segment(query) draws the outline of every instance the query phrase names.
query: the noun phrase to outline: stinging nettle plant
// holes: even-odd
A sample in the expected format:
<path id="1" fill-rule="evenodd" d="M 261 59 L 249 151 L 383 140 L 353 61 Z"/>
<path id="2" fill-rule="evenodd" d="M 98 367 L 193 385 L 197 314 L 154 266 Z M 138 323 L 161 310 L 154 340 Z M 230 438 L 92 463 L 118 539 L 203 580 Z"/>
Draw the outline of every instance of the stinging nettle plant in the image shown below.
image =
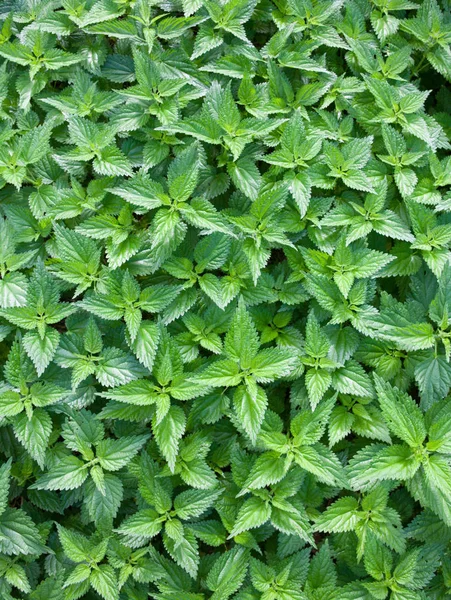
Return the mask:
<path id="1" fill-rule="evenodd" d="M 451 3 L 446 0 L 2 0 L 0 12 L 0 600 L 450 600 L 451 589 Z"/>

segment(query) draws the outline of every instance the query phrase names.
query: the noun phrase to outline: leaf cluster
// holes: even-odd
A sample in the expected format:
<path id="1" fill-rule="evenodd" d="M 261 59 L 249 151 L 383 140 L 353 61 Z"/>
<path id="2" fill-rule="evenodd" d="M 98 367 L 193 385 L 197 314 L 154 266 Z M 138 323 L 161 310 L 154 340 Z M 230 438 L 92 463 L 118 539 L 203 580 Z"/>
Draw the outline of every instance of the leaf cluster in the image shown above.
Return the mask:
<path id="1" fill-rule="evenodd" d="M 0 10 L 0 600 L 447 600 L 451 599 L 451 21 L 450 0 L 2 0 Z"/>

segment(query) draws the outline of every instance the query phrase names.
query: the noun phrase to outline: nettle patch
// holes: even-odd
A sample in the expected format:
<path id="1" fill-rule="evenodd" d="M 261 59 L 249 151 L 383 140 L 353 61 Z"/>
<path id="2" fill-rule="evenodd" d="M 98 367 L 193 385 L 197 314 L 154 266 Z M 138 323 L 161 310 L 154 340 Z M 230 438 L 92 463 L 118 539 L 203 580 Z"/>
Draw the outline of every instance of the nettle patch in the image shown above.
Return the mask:
<path id="1" fill-rule="evenodd" d="M 444 0 L 2 0 L 0 12 L 0 599 L 34 600 L 444 600 L 451 598 L 451 279 L 451 5 Z"/>

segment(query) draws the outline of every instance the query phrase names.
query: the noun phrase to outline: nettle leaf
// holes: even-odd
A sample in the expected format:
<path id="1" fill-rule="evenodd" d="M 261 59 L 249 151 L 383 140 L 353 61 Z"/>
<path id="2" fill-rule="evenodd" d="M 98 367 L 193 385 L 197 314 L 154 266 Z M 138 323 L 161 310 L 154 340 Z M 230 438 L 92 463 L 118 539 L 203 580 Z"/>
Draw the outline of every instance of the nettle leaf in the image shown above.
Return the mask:
<path id="1" fill-rule="evenodd" d="M 168 182 L 169 192 L 171 196 L 181 202 L 189 198 L 196 187 L 198 179 L 198 166 L 197 149 L 194 144 L 177 155 L 176 159 L 171 164 L 171 166 L 168 170 Z"/>
<path id="2" fill-rule="evenodd" d="M 30 331 L 24 336 L 23 341 L 24 347 L 36 368 L 38 375 L 42 375 L 52 359 L 55 353 L 59 343 L 60 337 L 59 333 L 55 329 L 45 328 L 44 337 L 41 337 L 37 331 Z"/>
<path id="3" fill-rule="evenodd" d="M 99 565 L 98 569 L 92 571 L 90 576 L 89 581 L 94 590 L 103 598 L 117 600 L 119 597 L 119 593 L 117 579 L 114 569 L 108 565 Z"/>
<path id="4" fill-rule="evenodd" d="M 114 519 L 117 514 L 123 498 L 123 493 L 124 487 L 121 479 L 109 473 L 103 473 L 103 493 L 98 489 L 93 480 L 86 481 L 85 496 L 85 504 L 88 510 L 90 517 L 97 525 L 101 525 Z"/>
<path id="5" fill-rule="evenodd" d="M 180 407 L 174 406 L 169 408 L 168 412 L 160 422 L 154 419 L 153 426 L 154 435 L 161 453 L 167 461 L 170 468 L 173 472 L 178 451 L 179 442 L 182 437 L 185 430 L 186 420 L 183 410 Z"/>
<path id="6" fill-rule="evenodd" d="M 338 500 L 331 505 L 324 513 L 322 513 L 316 522 L 316 526 L 319 531 L 338 532 L 342 532 L 354 530 L 359 520 L 358 512 L 359 504 L 355 498 L 351 497 L 347 497 Z"/>
<path id="7" fill-rule="evenodd" d="M 251 497 L 243 503 L 238 513 L 236 521 L 229 537 L 234 537 L 245 531 L 261 526 L 268 521 L 272 514 L 271 505 L 260 498 L 256 497 Z"/>
<path id="8" fill-rule="evenodd" d="M 445 598 L 451 588 L 451 564 L 446 551 L 451 539 L 451 190 L 451 40 L 448 3 L 443 0 L 295 1 L 270 3 L 253 0 L 185 0 L 174 2 L 108 0 L 4 1 L 0 7 L 0 598 L 31 600 L 145 600 L 364 600 Z"/>
<path id="9" fill-rule="evenodd" d="M 130 436 L 124 437 L 119 440 L 106 439 L 101 441 L 97 446 L 96 453 L 101 467 L 108 471 L 117 471 L 127 464 L 139 451 L 144 445 L 148 438 L 147 436 Z"/>
<path id="10" fill-rule="evenodd" d="M 0 467 L 0 480 L 2 484 L 1 488 L 0 497 L 0 511 L 3 513 L 8 504 L 9 488 L 10 479 L 9 481 L 12 460 L 10 459 Z"/>
<path id="11" fill-rule="evenodd" d="M 423 442 L 426 436 L 426 430 L 422 413 L 420 409 L 411 397 L 386 383 L 378 377 L 376 380 L 376 388 L 383 415 L 389 427 L 394 434 L 406 442 L 410 447 L 414 448 L 420 446 Z"/>
<path id="12" fill-rule="evenodd" d="M 13 427 L 15 435 L 31 456 L 43 467 L 48 443 L 52 430 L 52 420 L 48 413 L 42 409 L 35 409 L 30 418 L 23 412 L 15 418 Z"/>
<path id="13" fill-rule="evenodd" d="M 132 343 L 132 349 L 140 363 L 142 364 L 150 370 L 152 370 L 153 365 L 157 350 L 160 335 L 160 331 L 156 324 L 150 321 L 145 321 L 140 323 L 136 333 L 136 337 Z"/>
<path id="14" fill-rule="evenodd" d="M 241 585 L 246 575 L 248 567 L 248 552 L 243 548 L 237 546 L 216 559 L 207 577 L 207 588 L 213 592 L 212 598 L 218 600 L 221 598 L 229 598 Z"/>
<path id="15" fill-rule="evenodd" d="M 72 455 L 64 458 L 60 461 L 58 465 L 42 476 L 37 480 L 32 489 L 55 490 L 70 490 L 75 489 L 81 486 L 88 476 L 88 472 L 84 462 Z"/>
<path id="16" fill-rule="evenodd" d="M 237 388 L 233 398 L 235 410 L 240 421 L 243 427 L 251 439 L 255 441 L 263 421 L 268 402 L 266 393 L 260 386 L 241 386 Z"/>
<path id="17" fill-rule="evenodd" d="M 239 304 L 225 339 L 224 351 L 228 358 L 240 363 L 243 366 L 247 366 L 252 359 L 256 356 L 259 346 L 259 340 L 257 331 L 250 315 L 246 309 L 244 301 L 240 300 Z"/>
<path id="18" fill-rule="evenodd" d="M 19 555 L 39 555 L 46 549 L 41 540 L 41 536 L 37 527 L 30 517 L 22 509 L 6 509 L 3 513 L 0 520 L 0 549 L 3 554 L 16 556 Z"/>

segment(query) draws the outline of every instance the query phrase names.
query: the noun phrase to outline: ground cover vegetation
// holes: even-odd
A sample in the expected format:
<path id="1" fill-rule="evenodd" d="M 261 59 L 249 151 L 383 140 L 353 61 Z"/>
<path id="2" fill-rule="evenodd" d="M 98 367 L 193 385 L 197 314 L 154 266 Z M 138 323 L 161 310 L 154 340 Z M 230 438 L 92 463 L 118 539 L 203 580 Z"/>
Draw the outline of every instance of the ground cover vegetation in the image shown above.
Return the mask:
<path id="1" fill-rule="evenodd" d="M 2 0 L 0 8 L 0 599 L 75 600 L 434 600 L 451 599 L 451 266 L 451 17 L 449 0 Z"/>

